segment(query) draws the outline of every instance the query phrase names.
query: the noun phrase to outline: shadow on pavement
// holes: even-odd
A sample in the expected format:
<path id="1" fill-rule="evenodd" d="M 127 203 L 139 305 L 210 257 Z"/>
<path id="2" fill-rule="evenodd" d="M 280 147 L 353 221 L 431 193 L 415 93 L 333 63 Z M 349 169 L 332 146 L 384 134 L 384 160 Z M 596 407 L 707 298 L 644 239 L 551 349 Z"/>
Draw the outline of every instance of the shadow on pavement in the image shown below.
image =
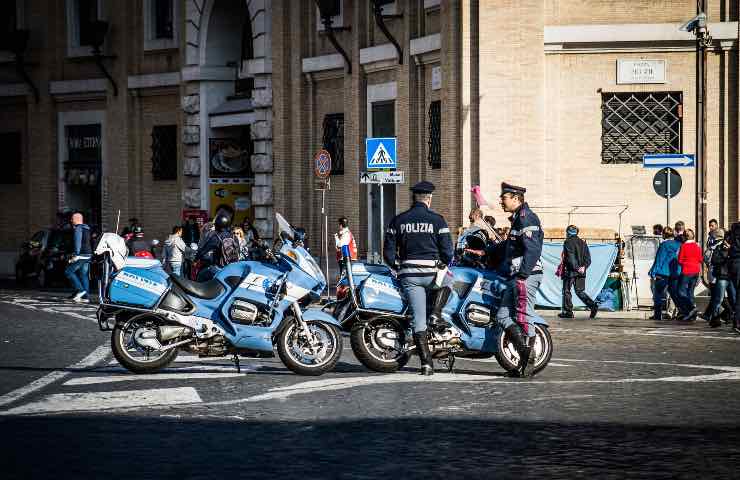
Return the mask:
<path id="1" fill-rule="evenodd" d="M 136 478 L 299 478 L 303 479 L 346 478 L 657 478 L 736 478 L 740 433 L 737 428 L 712 426 L 675 428 L 610 424 L 583 424 L 477 419 L 454 420 L 427 417 L 325 421 L 300 421 L 214 420 L 91 415 L 55 417 L 16 417 L 0 419 L 3 478 Z M 257 418 L 261 413 L 254 411 L 243 414 Z"/>

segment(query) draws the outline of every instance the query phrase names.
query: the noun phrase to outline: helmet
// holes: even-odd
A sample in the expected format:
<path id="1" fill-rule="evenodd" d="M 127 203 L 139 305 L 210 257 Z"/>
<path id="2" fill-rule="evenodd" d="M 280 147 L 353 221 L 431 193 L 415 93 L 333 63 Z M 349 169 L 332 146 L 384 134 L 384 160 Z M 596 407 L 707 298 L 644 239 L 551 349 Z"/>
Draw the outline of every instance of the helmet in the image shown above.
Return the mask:
<path id="1" fill-rule="evenodd" d="M 489 240 L 487 234 L 484 230 L 480 229 L 469 233 L 463 238 L 463 246 L 464 250 L 460 260 L 460 264 L 466 266 L 474 266 L 483 261 L 485 257 L 485 253 L 482 255 L 475 253 L 472 250 L 485 252 L 486 246 Z"/>
<path id="2" fill-rule="evenodd" d="M 144 236 L 144 232 L 142 227 L 138 225 L 137 225 L 133 227 L 133 233 L 136 238 L 141 238 Z"/>
<path id="3" fill-rule="evenodd" d="M 217 231 L 222 231 L 227 229 L 230 225 L 230 220 L 227 216 L 223 215 L 220 215 L 215 218 L 214 223 L 215 227 Z"/>

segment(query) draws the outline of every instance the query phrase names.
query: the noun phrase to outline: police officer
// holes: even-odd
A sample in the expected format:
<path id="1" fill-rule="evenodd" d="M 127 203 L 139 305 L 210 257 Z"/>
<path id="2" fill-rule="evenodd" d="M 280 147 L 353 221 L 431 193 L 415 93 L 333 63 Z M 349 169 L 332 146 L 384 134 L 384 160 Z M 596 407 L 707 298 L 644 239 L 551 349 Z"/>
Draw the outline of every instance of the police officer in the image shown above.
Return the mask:
<path id="1" fill-rule="evenodd" d="M 538 217 L 532 211 L 524 200 L 525 188 L 502 183 L 500 202 L 504 211 L 512 214 L 510 218 L 511 228 L 506 240 L 498 246 L 502 260 L 502 272 L 509 276 L 510 282 L 502 297 L 501 304 L 496 314 L 497 321 L 502 323 L 520 357 L 519 366 L 508 374 L 515 377 L 532 376 L 534 361 L 530 362 L 530 356 L 535 334 L 533 319 L 536 295 L 543 276 L 542 264 L 540 259 L 542 251 L 544 234 Z"/>
<path id="2" fill-rule="evenodd" d="M 413 319 L 414 341 L 420 358 L 422 375 L 433 375 L 433 365 L 427 337 L 426 292 L 435 288 L 435 276 L 453 259 L 453 247 L 448 226 L 443 217 L 430 209 L 434 184 L 423 180 L 412 187 L 413 203 L 410 209 L 394 217 L 387 228 L 384 239 L 384 259 L 391 268 L 398 268 L 398 276 L 407 299 Z M 435 299 L 434 314 L 430 321 L 430 326 L 435 329 L 443 322 L 440 311 L 450 294 L 450 275 L 447 275 L 441 289 Z"/>

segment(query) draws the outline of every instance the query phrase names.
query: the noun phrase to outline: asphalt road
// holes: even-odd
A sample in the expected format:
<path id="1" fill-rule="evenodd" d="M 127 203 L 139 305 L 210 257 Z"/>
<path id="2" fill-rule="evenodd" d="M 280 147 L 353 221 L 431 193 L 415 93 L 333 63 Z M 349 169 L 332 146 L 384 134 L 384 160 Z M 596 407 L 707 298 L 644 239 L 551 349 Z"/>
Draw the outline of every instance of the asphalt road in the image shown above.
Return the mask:
<path id="1" fill-rule="evenodd" d="M 239 374 L 228 359 L 206 360 L 183 354 L 162 374 L 143 376 L 129 374 L 116 365 L 108 349 L 108 335 L 97 330 L 90 306 L 77 306 L 52 293 L 0 291 L 0 462 L 3 478 L 359 478 L 736 478 L 740 459 L 740 337 L 725 327 L 712 331 L 703 323 L 687 324 L 616 318 L 551 322 L 555 352 L 548 368 L 531 380 L 506 379 L 495 361 L 458 360 L 454 373 L 439 372 L 429 379 L 417 375 L 417 359 L 397 374 L 373 374 L 357 363 L 345 338 L 345 350 L 336 371 L 319 377 L 299 377 L 283 367 L 278 359 L 244 360 Z"/>

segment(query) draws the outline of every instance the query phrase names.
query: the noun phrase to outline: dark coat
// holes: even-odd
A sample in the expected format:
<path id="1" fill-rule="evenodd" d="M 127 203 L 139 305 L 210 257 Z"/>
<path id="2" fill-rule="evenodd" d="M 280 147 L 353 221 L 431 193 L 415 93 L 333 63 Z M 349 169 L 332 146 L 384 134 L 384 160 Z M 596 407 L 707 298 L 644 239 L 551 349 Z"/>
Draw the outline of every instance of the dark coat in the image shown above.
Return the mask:
<path id="1" fill-rule="evenodd" d="M 543 247 L 544 235 L 539 218 L 529 207 L 527 203 L 523 203 L 521 207 L 510 217 L 511 227 L 507 239 L 496 247 L 495 255 L 503 259 L 500 270 L 502 274 L 525 278 L 533 274 L 542 274 L 541 256 Z"/>
<path id="2" fill-rule="evenodd" d="M 717 279 L 726 280 L 730 279 L 729 262 L 729 247 L 726 247 L 723 242 L 714 248 L 711 258 L 712 274 Z"/>
<path id="3" fill-rule="evenodd" d="M 585 270 L 583 274 L 576 271 L 581 267 L 588 269 L 591 263 L 591 258 L 589 248 L 585 241 L 575 235 L 567 238 L 564 243 L 563 249 L 564 277 L 586 277 Z"/>

